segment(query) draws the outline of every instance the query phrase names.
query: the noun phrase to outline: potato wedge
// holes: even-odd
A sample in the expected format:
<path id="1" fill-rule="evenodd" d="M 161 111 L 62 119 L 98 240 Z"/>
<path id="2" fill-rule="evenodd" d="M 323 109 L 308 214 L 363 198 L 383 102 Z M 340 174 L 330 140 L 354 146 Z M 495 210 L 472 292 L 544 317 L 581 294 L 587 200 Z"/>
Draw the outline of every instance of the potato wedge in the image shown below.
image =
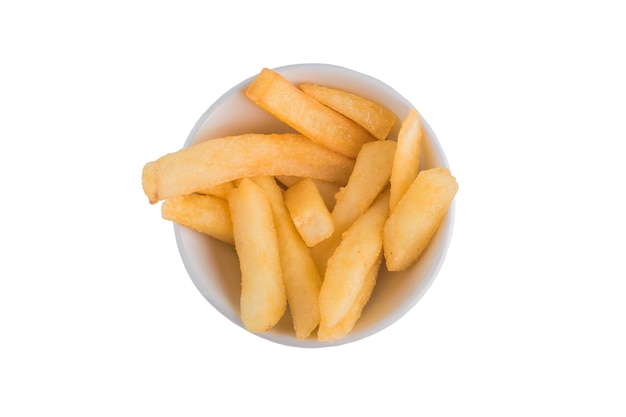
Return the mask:
<path id="1" fill-rule="evenodd" d="M 284 202 L 282 190 L 271 176 L 250 178 L 262 188 L 271 203 L 278 240 L 280 258 L 286 290 L 288 304 L 290 309 L 296 337 L 301 340 L 307 338 L 318 325 L 320 320 L 319 307 L 319 295 L 322 279 L 312 258 L 309 250 L 296 229 L 291 219 Z"/>
<path id="2" fill-rule="evenodd" d="M 264 332 L 273 327 L 285 313 L 287 303 L 285 287 L 280 259 L 278 240 L 274 224 L 272 208 L 269 200 L 260 186 L 246 178 L 242 180 L 238 187 L 230 192 L 228 198 L 233 226 L 235 246 L 240 262 L 242 288 L 240 301 L 241 317 L 244 327 L 251 332 Z"/>
<path id="3" fill-rule="evenodd" d="M 308 247 L 314 246 L 331 235 L 334 230 L 334 224 L 330 213 L 315 183 L 309 178 L 305 178 L 287 189 L 284 194 L 284 201 L 295 226 Z"/>
<path id="4" fill-rule="evenodd" d="M 390 208 L 392 211 L 417 176 L 419 168 L 420 144 L 421 146 L 422 129 L 420 117 L 418 113 L 415 109 L 411 108 L 407 116 L 402 122 L 397 140 L 397 147 L 393 163 L 390 179 L 391 188 L 390 201 Z"/>
<path id="5" fill-rule="evenodd" d="M 360 215 L 364 213 L 380 193 L 387 186 L 390 175 L 396 146 L 396 141 L 377 141 L 364 145 L 356 160 L 355 167 L 346 185 L 336 196 L 337 202 L 331 214 L 334 224 L 334 232 L 330 237 L 310 249 L 320 272 L 324 275 L 326 264 L 341 240 L 342 235 L 356 220 Z"/>
<path id="6" fill-rule="evenodd" d="M 355 301 L 350 308 L 346 315 L 333 326 L 328 326 L 325 320 L 320 322 L 317 334 L 318 341 L 327 342 L 333 342 L 342 338 L 352 331 L 356 323 L 359 319 L 366 305 L 369 301 L 377 281 L 378 275 L 383 257 L 381 252 L 373 266 L 371 267 L 364 280 L 358 295 Z"/>
<path id="7" fill-rule="evenodd" d="M 431 240 L 446 215 L 448 209 L 458 190 L 458 184 L 447 168 L 434 168 L 421 171 L 390 215 L 384 227 L 384 253 L 387 269 L 391 271 L 399 271 L 408 268 L 418 259 Z"/>
<path id="8" fill-rule="evenodd" d="M 302 84 L 300 87 L 303 91 L 322 103 L 359 124 L 367 130 L 375 137 L 380 140 L 386 139 L 389 133 L 398 121 L 397 115 L 389 109 L 377 102 L 370 100 L 359 95 L 342 90 L 313 84 Z"/>
<path id="9" fill-rule="evenodd" d="M 264 68 L 247 88 L 246 93 L 247 97 L 260 107 L 297 131 L 308 137 L 313 141 L 322 145 L 335 152 L 350 158 L 355 158 L 362 145 L 375 139 L 369 132 L 357 123 L 324 105 L 298 88 L 283 76 L 272 70 Z"/>
<path id="10" fill-rule="evenodd" d="M 326 327 L 333 327 L 346 316 L 356 301 L 364 285 L 368 273 L 376 262 L 383 250 L 383 227 L 388 217 L 389 211 L 389 191 L 385 190 L 377 199 L 366 212 L 361 215 L 347 231 L 336 250 L 328 260 L 328 264 L 320 292 L 320 321 Z"/>
<path id="11" fill-rule="evenodd" d="M 212 139 L 166 155 L 144 166 L 142 174 L 142 183 L 144 192 L 152 204 L 164 199 L 179 195 L 189 194 L 210 188 L 235 179 L 261 175 L 292 175 L 316 178 L 341 184 L 347 182 L 354 165 L 354 161 L 331 151 L 299 134 L 246 134 L 242 135 Z"/>
<path id="12" fill-rule="evenodd" d="M 189 195 L 173 197 L 163 202 L 161 206 L 162 217 L 166 220 L 172 221 L 180 225 L 215 238 L 230 244 L 234 244 L 233 228 L 228 203 L 225 199 L 210 195 L 192 194 Z"/>

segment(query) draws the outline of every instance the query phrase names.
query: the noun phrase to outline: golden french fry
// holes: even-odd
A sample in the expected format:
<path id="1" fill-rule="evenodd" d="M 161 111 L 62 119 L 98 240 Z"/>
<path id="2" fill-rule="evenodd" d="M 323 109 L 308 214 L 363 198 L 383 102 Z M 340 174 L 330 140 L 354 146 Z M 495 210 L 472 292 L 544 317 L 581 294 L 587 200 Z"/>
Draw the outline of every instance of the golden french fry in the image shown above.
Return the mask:
<path id="1" fill-rule="evenodd" d="M 332 211 L 336 202 L 335 196 L 340 191 L 340 186 L 335 183 L 330 182 L 313 178 L 309 178 L 314 182 L 318 189 L 328 210 Z M 288 188 L 304 178 L 298 177 L 281 175 L 274 177 L 282 184 Z"/>
<path id="2" fill-rule="evenodd" d="M 420 117 L 418 113 L 415 109 L 411 108 L 407 116 L 402 122 L 397 140 L 397 147 L 392 168 L 390 179 L 391 192 L 390 197 L 390 208 L 392 211 L 416 177 L 419 169 L 419 160 L 422 129 Z"/>
<path id="3" fill-rule="evenodd" d="M 324 105 L 298 88 L 283 76 L 265 67 L 247 88 L 246 95 L 257 105 L 283 122 L 314 141 L 346 157 L 355 158 L 362 145 L 375 139 L 369 132 L 357 123 Z"/>
<path id="4" fill-rule="evenodd" d="M 302 84 L 300 87 L 303 91 L 322 103 L 347 117 L 362 126 L 367 130 L 375 137 L 380 140 L 385 140 L 391 130 L 398 121 L 398 117 L 392 111 L 381 104 L 356 94 L 351 93 L 343 90 L 312 84 Z"/>
<path id="5" fill-rule="evenodd" d="M 297 339 L 306 339 L 318 325 L 320 320 L 319 307 L 319 293 L 322 280 L 311 256 L 310 252 L 293 224 L 284 202 L 282 190 L 271 176 L 250 178 L 263 189 L 270 201 L 272 207 L 274 222 L 277 233 L 280 257 L 288 302 Z"/>
<path id="6" fill-rule="evenodd" d="M 339 183 L 346 183 L 353 168 L 354 161 L 331 151 L 299 134 L 245 134 L 241 135 L 212 139 L 166 155 L 144 166 L 142 174 L 142 183 L 144 191 L 152 204 L 164 199 L 179 195 L 189 194 L 210 188 L 226 182 L 241 178 L 262 175 L 292 175 L 316 178 Z"/>
<path id="7" fill-rule="evenodd" d="M 285 287 L 280 259 L 278 240 L 274 224 L 272 208 L 269 200 L 262 189 L 255 183 L 248 179 L 243 179 L 237 188 L 230 192 L 228 198 L 233 227 L 235 246 L 240 261 L 241 277 L 241 296 L 240 300 L 241 316 L 244 327 L 252 332 L 263 332 L 269 330 L 278 322 L 285 312 L 287 303 Z"/>
<path id="8" fill-rule="evenodd" d="M 389 191 L 385 190 L 377 199 L 354 223 L 344 235 L 339 245 L 329 260 L 320 292 L 320 321 L 327 327 L 333 327 L 346 316 L 357 299 L 363 287 L 368 273 L 382 252 L 383 248 L 383 227 L 388 217 L 389 211 Z"/>
<path id="9" fill-rule="evenodd" d="M 330 237 L 311 248 L 312 253 L 319 270 L 323 275 L 326 268 L 326 264 L 341 240 L 342 235 L 354 222 L 366 210 L 388 183 L 397 142 L 384 140 L 374 142 L 364 145 L 356 160 L 356 164 L 347 184 L 336 196 L 337 201 L 331 214 L 334 224 L 334 232 Z"/>
<path id="10" fill-rule="evenodd" d="M 236 188 L 235 181 L 227 181 L 229 182 L 222 183 L 207 189 L 199 190 L 198 194 L 211 195 L 225 199 L 227 199 L 228 194 L 232 189 Z"/>
<path id="11" fill-rule="evenodd" d="M 308 247 L 314 246 L 331 235 L 334 229 L 333 221 L 330 213 L 315 183 L 310 178 L 305 178 L 287 189 L 284 194 L 284 201 L 295 226 Z"/>
<path id="12" fill-rule="evenodd" d="M 434 168 L 421 171 L 392 212 L 384 227 L 384 253 L 387 269 L 391 271 L 398 271 L 406 269 L 416 261 L 425 249 L 442 222 L 453 199 L 458 189 L 458 184 L 447 168 Z"/>
<path id="13" fill-rule="evenodd" d="M 372 266 L 364 279 L 363 284 L 355 301 L 350 308 L 346 315 L 333 326 L 328 326 L 325 320 L 320 322 L 317 334 L 318 340 L 324 342 L 332 342 L 342 338 L 352 331 L 356 323 L 361 316 L 362 312 L 369 300 L 376 284 L 379 271 L 383 257 L 381 252 L 376 261 Z"/>
<path id="14" fill-rule="evenodd" d="M 228 203 L 225 199 L 209 195 L 192 194 L 189 195 L 173 197 L 164 201 L 161 206 L 162 217 L 167 220 L 172 221 L 180 225 L 215 238 L 230 244 L 234 244 L 233 230 Z"/>

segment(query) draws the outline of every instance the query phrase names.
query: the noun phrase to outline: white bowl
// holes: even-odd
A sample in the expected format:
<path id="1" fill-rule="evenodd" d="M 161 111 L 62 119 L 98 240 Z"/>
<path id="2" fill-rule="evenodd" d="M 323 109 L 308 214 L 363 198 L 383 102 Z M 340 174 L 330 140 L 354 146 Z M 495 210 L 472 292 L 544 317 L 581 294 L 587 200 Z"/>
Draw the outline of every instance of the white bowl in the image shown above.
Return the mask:
<path id="1" fill-rule="evenodd" d="M 318 342 L 313 334 L 309 339 L 299 340 L 295 337 L 289 311 L 271 331 L 252 334 L 280 344 L 298 347 L 328 347 L 353 342 L 379 332 L 399 319 L 417 303 L 433 282 L 445 258 L 453 228 L 454 208 L 453 202 L 444 221 L 428 247 L 415 265 L 408 270 L 391 273 L 386 270 L 383 263 L 374 292 L 353 330 L 342 339 L 333 343 Z M 194 284 L 211 305 L 235 324 L 243 328 L 239 312 L 240 281 L 241 277 L 236 253 L 234 247 L 174 224 L 175 235 L 182 260 Z M 249 133 L 281 133 L 294 131 L 249 101 L 244 91 L 256 74 L 229 90 L 208 109 L 197 122 L 183 147 L 221 136 Z M 306 82 L 341 88 L 374 100 L 390 108 L 402 120 L 414 106 L 392 88 L 377 79 L 342 67 L 325 64 L 296 64 L 273 69 L 296 84 Z M 419 168 L 449 167 L 444 153 L 434 133 L 422 117 L 424 132 Z M 399 125 L 391 133 L 392 138 L 396 137 Z"/>

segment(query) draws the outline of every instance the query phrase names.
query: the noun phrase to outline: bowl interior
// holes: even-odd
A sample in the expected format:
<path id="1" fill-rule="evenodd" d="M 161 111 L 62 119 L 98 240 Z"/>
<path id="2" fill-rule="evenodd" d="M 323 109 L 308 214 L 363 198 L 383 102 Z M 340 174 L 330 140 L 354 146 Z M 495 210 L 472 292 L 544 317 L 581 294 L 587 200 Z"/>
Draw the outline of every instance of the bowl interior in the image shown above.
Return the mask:
<path id="1" fill-rule="evenodd" d="M 374 292 L 352 332 L 342 339 L 333 343 L 318 342 L 313 334 L 308 340 L 299 340 L 295 337 L 289 312 L 271 331 L 255 335 L 280 344 L 301 347 L 323 347 L 349 343 L 371 335 L 385 328 L 400 318 L 416 304 L 432 283 L 445 257 L 452 232 L 454 209 L 454 202 L 444 221 L 425 252 L 414 266 L 404 271 L 391 273 L 386 270 L 383 263 Z M 239 264 L 234 247 L 175 224 L 175 235 L 182 260 L 194 284 L 206 299 L 220 312 L 234 323 L 243 328 L 239 315 L 240 275 Z M 204 113 L 192 130 L 184 146 L 223 136 L 248 133 L 283 133 L 294 131 L 252 103 L 245 95 L 245 90 L 256 74 L 227 92 Z M 344 89 L 374 100 L 390 108 L 402 120 L 413 106 L 404 98 L 389 86 L 369 76 L 341 67 L 324 64 L 298 64 L 273 69 L 297 84 L 306 82 Z M 448 163 L 435 135 L 426 121 L 422 118 L 424 132 L 420 160 L 420 169 L 435 167 L 448 167 Z M 390 137 L 395 139 L 400 126 L 396 126 Z"/>

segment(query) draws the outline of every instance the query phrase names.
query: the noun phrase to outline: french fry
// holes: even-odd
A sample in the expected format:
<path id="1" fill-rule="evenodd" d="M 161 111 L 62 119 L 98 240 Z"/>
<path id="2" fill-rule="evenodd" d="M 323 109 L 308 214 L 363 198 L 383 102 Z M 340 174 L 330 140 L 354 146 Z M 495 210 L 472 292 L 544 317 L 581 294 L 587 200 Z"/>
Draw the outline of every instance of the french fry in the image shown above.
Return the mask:
<path id="1" fill-rule="evenodd" d="M 241 317 L 244 327 L 251 332 L 263 332 L 269 330 L 278 322 L 285 312 L 287 303 L 285 287 L 280 259 L 278 240 L 274 224 L 271 204 L 264 192 L 257 184 L 246 178 L 242 180 L 238 187 L 230 192 L 228 198 L 233 227 L 235 246 L 240 261 L 241 277 L 241 296 L 240 301 Z"/>
<path id="2" fill-rule="evenodd" d="M 283 76 L 272 70 L 264 68 L 247 88 L 246 93 L 247 97 L 260 107 L 278 119 L 314 141 L 335 152 L 350 158 L 355 158 L 362 145 L 375 139 L 369 132 L 357 123 L 324 105 L 298 88 Z"/>
<path id="3" fill-rule="evenodd" d="M 356 160 L 356 164 L 347 184 L 336 196 L 337 201 L 331 214 L 334 224 L 334 232 L 330 237 L 311 248 L 312 254 L 320 273 L 324 274 L 327 262 L 341 241 L 342 235 L 356 220 L 360 215 L 364 213 L 388 183 L 396 147 L 396 141 L 375 141 L 364 145 Z"/>
<path id="4" fill-rule="evenodd" d="M 443 220 L 458 189 L 456 180 L 447 168 L 435 168 L 421 171 L 390 215 L 384 227 L 384 253 L 387 269 L 391 271 L 400 271 L 406 269 L 416 261 L 427 246 Z"/>
<path id="5" fill-rule="evenodd" d="M 390 208 L 392 211 L 418 174 L 419 166 L 420 147 L 422 134 L 422 129 L 420 117 L 418 113 L 415 109 L 411 108 L 407 116 L 402 122 L 397 140 L 397 147 L 393 162 L 390 180 L 391 189 L 390 200 Z"/>
<path id="6" fill-rule="evenodd" d="M 370 298 L 377 281 L 379 271 L 383 257 L 381 252 L 374 264 L 366 275 L 360 290 L 355 301 L 350 308 L 346 315 L 333 326 L 328 326 L 326 321 L 321 321 L 317 333 L 318 341 L 325 342 L 333 342 L 342 338 L 352 331 L 356 323 L 359 319 L 364 309 Z"/>
<path id="7" fill-rule="evenodd" d="M 145 165 L 142 174 L 142 183 L 144 192 L 152 204 L 174 196 L 189 194 L 210 188 L 226 182 L 241 178 L 262 175 L 292 175 L 316 178 L 341 184 L 346 183 L 353 168 L 354 161 L 331 151 L 299 134 L 246 134 L 242 135 L 212 139 L 166 155 Z"/>
<path id="8" fill-rule="evenodd" d="M 250 178 L 263 189 L 270 201 L 278 239 L 279 251 L 288 302 L 296 335 L 301 340 L 307 338 L 318 325 L 320 320 L 319 307 L 319 293 L 322 281 L 321 277 L 311 256 L 310 252 L 293 224 L 284 202 L 282 190 L 271 176 Z"/>
<path id="9" fill-rule="evenodd" d="M 362 126 L 367 130 L 375 137 L 380 140 L 385 140 L 391 130 L 398 121 L 398 117 L 389 109 L 379 103 L 373 101 L 356 94 L 351 93 L 343 90 L 312 84 L 302 84 L 300 87 L 303 91 L 322 103 L 347 117 Z"/>
<path id="10" fill-rule="evenodd" d="M 172 221 L 180 225 L 215 238 L 230 244 L 234 244 L 233 228 L 228 203 L 225 199 L 209 195 L 192 194 L 189 195 L 173 197 L 164 201 L 161 206 L 162 217 L 166 220 Z"/>
<path id="11" fill-rule="evenodd" d="M 328 210 L 332 211 L 336 202 L 335 196 L 340 191 L 340 186 L 334 183 L 313 178 L 309 178 L 314 182 L 318 189 L 321 195 Z M 299 177 L 280 175 L 282 176 L 275 176 L 276 180 L 288 188 L 304 178 Z"/>
<path id="12" fill-rule="evenodd" d="M 334 229 L 334 224 L 330 213 L 315 183 L 310 178 L 305 178 L 287 189 L 284 194 L 284 201 L 295 226 L 308 247 L 314 246 L 331 235 Z"/>
<path id="13" fill-rule="evenodd" d="M 368 274 L 379 257 L 383 250 L 383 227 L 388 217 L 389 211 L 389 191 L 385 190 L 377 199 L 354 223 L 345 234 L 338 247 L 329 259 L 328 264 L 320 292 L 320 323 L 323 323 L 323 327 L 333 327 L 347 315 L 359 296 L 364 285 Z"/>

